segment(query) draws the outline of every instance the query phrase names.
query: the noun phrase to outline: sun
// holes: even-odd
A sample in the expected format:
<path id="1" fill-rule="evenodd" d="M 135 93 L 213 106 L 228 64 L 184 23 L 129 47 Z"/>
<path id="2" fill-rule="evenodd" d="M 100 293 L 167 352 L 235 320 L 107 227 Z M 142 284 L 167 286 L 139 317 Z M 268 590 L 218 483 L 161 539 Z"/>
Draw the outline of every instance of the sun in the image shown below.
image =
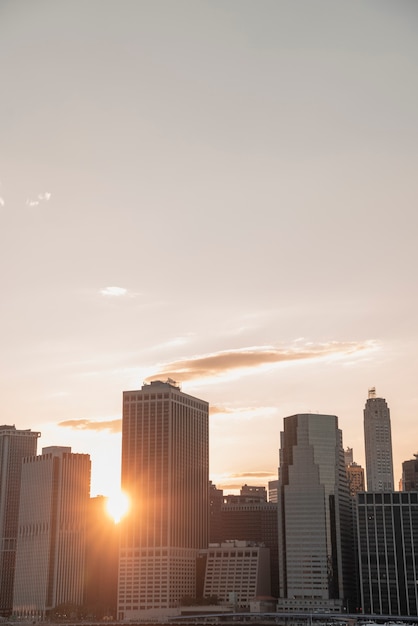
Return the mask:
<path id="1" fill-rule="evenodd" d="M 113 519 L 115 523 L 119 523 L 122 518 L 126 515 L 130 508 L 130 504 L 128 496 L 124 493 L 120 491 L 108 497 L 106 505 L 106 510 L 109 516 Z"/>

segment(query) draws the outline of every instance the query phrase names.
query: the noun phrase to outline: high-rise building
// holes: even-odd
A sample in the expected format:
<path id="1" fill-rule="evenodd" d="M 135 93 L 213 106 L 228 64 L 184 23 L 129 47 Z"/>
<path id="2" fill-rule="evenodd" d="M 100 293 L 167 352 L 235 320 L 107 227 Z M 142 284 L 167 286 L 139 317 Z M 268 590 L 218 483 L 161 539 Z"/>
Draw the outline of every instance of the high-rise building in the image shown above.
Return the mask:
<path id="1" fill-rule="evenodd" d="M 364 429 L 367 490 L 372 492 L 387 491 L 394 491 L 394 486 L 391 429 L 390 412 L 385 399 L 377 397 L 375 388 L 373 386 L 369 391 L 364 411 Z"/>
<path id="2" fill-rule="evenodd" d="M 402 491 L 418 491 L 418 454 L 414 454 L 414 459 L 404 461 L 402 464 Z"/>
<path id="3" fill-rule="evenodd" d="M 22 458 L 36 454 L 38 437 L 40 433 L 29 430 L 17 430 L 14 425 L 1 425 L 0 430 L 0 616 L 7 616 L 11 614 L 13 605 L 13 591 L 16 553 L 16 543 L 18 531 L 18 520 Z"/>
<path id="4" fill-rule="evenodd" d="M 352 531 L 352 512 L 344 461 L 344 452 L 342 444 L 342 433 L 338 426 L 338 417 L 331 415 L 307 414 L 297 414 L 284 419 L 284 430 L 281 435 L 278 517 L 279 521 L 279 607 L 284 610 L 343 610 L 355 595 L 353 565 L 354 547 Z"/>
<path id="5" fill-rule="evenodd" d="M 22 470 L 13 608 L 15 616 L 36 619 L 44 618 L 53 609 L 63 604 L 83 605 L 84 599 L 85 547 L 87 518 L 90 493 L 90 458 L 88 454 L 73 454 L 70 447 L 53 446 L 44 448 L 39 456 L 26 457 L 23 461 Z"/>
<path id="6" fill-rule="evenodd" d="M 358 494 L 357 511 L 358 541 L 358 555 L 360 575 L 361 602 L 362 612 L 366 614 L 405 616 L 418 616 L 418 587 L 417 583 L 418 561 L 418 492 L 410 492 L 370 492 Z"/>
<path id="7" fill-rule="evenodd" d="M 196 595 L 196 562 L 199 550 L 208 546 L 208 503 L 209 483 L 208 460 L 208 403 L 184 393 L 172 382 L 153 381 L 137 391 L 124 391 L 123 396 L 122 454 L 122 488 L 131 499 L 131 510 L 121 523 L 121 536 L 119 565 L 118 618 L 126 620 L 148 615 L 170 615 L 183 597 Z"/>

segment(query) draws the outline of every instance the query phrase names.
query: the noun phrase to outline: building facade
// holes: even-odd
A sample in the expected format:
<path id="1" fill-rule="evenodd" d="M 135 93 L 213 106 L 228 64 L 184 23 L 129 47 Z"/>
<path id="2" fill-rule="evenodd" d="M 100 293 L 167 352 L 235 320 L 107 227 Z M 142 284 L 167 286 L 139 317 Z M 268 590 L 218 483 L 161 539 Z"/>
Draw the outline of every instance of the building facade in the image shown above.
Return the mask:
<path id="1" fill-rule="evenodd" d="M 216 597 L 221 604 L 231 603 L 236 609 L 244 609 L 249 610 L 251 602 L 258 596 L 270 597 L 270 574 L 269 549 L 250 542 L 234 540 L 217 544 L 210 544 L 207 554 L 204 590 L 204 597 Z"/>
<path id="2" fill-rule="evenodd" d="M 228 495 L 224 496 L 220 514 L 221 524 L 221 542 L 233 540 L 249 541 L 255 544 L 262 545 L 270 550 L 270 595 L 278 598 L 278 573 L 279 569 L 278 554 L 278 532 L 277 503 L 266 502 L 266 494 L 264 490 L 259 492 L 252 492 L 252 495 Z"/>
<path id="3" fill-rule="evenodd" d="M 83 605 L 84 599 L 85 548 L 87 518 L 90 492 L 90 457 L 86 454 L 73 454 L 70 447 L 55 446 L 43 448 L 42 455 L 29 457 L 23 459 L 21 482 L 13 610 L 14 616 L 35 619 L 45 618 L 51 610 L 63 604 Z"/>
<path id="4" fill-rule="evenodd" d="M 330 415 L 299 414 L 284 418 L 284 430 L 281 434 L 278 517 L 279 521 L 279 607 L 284 610 L 344 610 L 348 603 L 355 602 L 354 551 L 351 504 L 345 467 L 341 431 L 338 427 L 338 417 Z"/>
<path id="5" fill-rule="evenodd" d="M 385 399 L 377 397 L 374 386 L 369 392 L 364 411 L 364 427 L 365 449 L 367 491 L 375 492 L 380 491 L 394 491 L 394 486 L 391 429 L 390 411 Z"/>
<path id="6" fill-rule="evenodd" d="M 0 616 L 8 616 L 12 613 L 13 603 L 13 594 L 17 536 L 18 532 L 18 521 L 22 460 L 26 456 L 35 455 L 37 450 L 37 440 L 41 433 L 28 430 L 17 430 L 15 426 L 4 425 L 0 427 Z"/>
<path id="7" fill-rule="evenodd" d="M 208 453 L 208 403 L 183 393 L 173 382 L 154 381 L 137 391 L 127 391 L 123 393 L 122 458 L 122 489 L 131 499 L 131 510 L 121 523 L 118 595 L 118 619 L 135 619 L 142 616 L 161 616 L 173 614 L 182 597 L 196 595 L 196 563 L 198 551 L 208 546 L 208 500 L 209 488 Z"/>
<path id="8" fill-rule="evenodd" d="M 365 489 L 364 470 L 362 466 L 353 461 L 351 464 L 346 467 L 350 495 L 353 497 L 358 493 L 364 491 Z"/>
<path id="9" fill-rule="evenodd" d="M 402 491 L 418 491 L 418 454 L 414 454 L 415 458 L 402 462 Z"/>
<path id="10" fill-rule="evenodd" d="M 418 496 L 417 492 L 358 493 L 357 513 L 358 551 L 362 612 L 367 614 L 403 616 L 418 616 Z"/>

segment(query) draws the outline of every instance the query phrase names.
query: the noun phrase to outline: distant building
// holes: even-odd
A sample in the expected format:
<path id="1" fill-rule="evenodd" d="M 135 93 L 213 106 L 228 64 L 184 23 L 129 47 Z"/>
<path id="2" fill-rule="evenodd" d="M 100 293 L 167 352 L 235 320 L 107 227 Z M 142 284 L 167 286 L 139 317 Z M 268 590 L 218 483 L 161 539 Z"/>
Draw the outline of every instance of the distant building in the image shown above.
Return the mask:
<path id="1" fill-rule="evenodd" d="M 194 597 L 196 593 L 196 563 L 199 550 L 207 547 L 209 514 L 208 429 L 208 403 L 182 392 L 174 382 L 154 381 L 138 390 L 123 392 L 122 453 L 122 488 L 131 500 L 131 510 L 121 522 L 118 597 L 118 620 L 127 620 L 152 617 L 162 618 L 176 613 L 181 599 L 186 596 Z"/>
<path id="2" fill-rule="evenodd" d="M 410 460 L 404 461 L 402 464 L 402 491 L 418 491 L 418 454 L 414 454 L 415 458 Z"/>
<path id="3" fill-rule="evenodd" d="M 347 447 L 344 451 L 344 455 L 345 463 L 346 467 L 352 464 L 353 462 L 353 448 Z"/>
<path id="4" fill-rule="evenodd" d="M 222 542 L 222 529 L 221 510 L 223 502 L 223 490 L 217 488 L 210 480 L 209 489 L 209 542 L 214 543 Z"/>
<path id="5" fill-rule="evenodd" d="M 89 454 L 73 454 L 70 447 L 53 446 L 44 448 L 41 455 L 24 458 L 22 467 L 21 484 L 13 609 L 14 615 L 21 618 L 44 619 L 52 609 L 62 604 L 69 603 L 81 606 L 84 600 L 84 588 L 86 529 L 89 498 L 91 465 Z"/>
<path id="6" fill-rule="evenodd" d="M 364 470 L 361 466 L 353 461 L 353 462 L 345 468 L 347 473 L 350 494 L 353 498 L 359 492 L 365 491 L 365 487 Z"/>
<path id="7" fill-rule="evenodd" d="M 270 576 L 269 549 L 244 541 L 231 541 L 218 544 L 210 544 L 207 554 L 204 594 L 205 597 L 216 596 L 222 604 L 229 603 L 233 604 L 236 609 L 244 609 L 249 610 L 251 601 L 258 596 L 270 596 Z"/>
<path id="8" fill-rule="evenodd" d="M 100 619 L 112 617 L 116 619 L 117 609 L 118 563 L 119 553 L 119 524 L 116 524 L 106 511 L 107 498 L 100 496 L 89 499 L 86 539 L 85 582 L 85 592 L 84 603 L 89 613 L 93 618 Z"/>
<path id="9" fill-rule="evenodd" d="M 18 521 L 22 459 L 28 456 L 35 455 L 37 450 L 37 440 L 41 433 L 28 430 L 17 430 L 15 426 L 4 425 L 0 427 L 0 616 L 8 616 L 12 613 L 13 605 L 13 594 L 17 536 L 18 532 Z"/>
<path id="10" fill-rule="evenodd" d="M 394 486 L 391 430 L 390 412 L 385 399 L 376 397 L 376 388 L 372 387 L 369 392 L 364 411 L 364 427 L 367 491 L 375 492 L 382 491 L 394 491 Z"/>
<path id="11" fill-rule="evenodd" d="M 284 418 L 284 430 L 281 434 L 279 494 L 279 585 L 280 595 L 278 603 L 279 610 L 323 610 L 342 611 L 355 596 L 354 581 L 354 545 L 352 531 L 352 509 L 344 461 L 341 431 L 338 427 L 338 418 L 332 415 L 298 414 Z"/>
<path id="12" fill-rule="evenodd" d="M 246 484 L 241 487 L 240 492 L 240 496 L 254 497 L 254 496 L 264 501 L 267 501 L 267 492 L 265 486 L 250 486 Z"/>
<path id="13" fill-rule="evenodd" d="M 279 480 L 277 479 L 268 482 L 268 501 L 274 503 L 278 504 L 278 494 Z"/>
<path id="14" fill-rule="evenodd" d="M 358 493 L 357 517 L 358 533 L 358 556 L 360 567 L 361 604 L 363 614 L 418 616 L 418 587 L 417 583 L 418 561 L 418 492 L 393 492 Z"/>

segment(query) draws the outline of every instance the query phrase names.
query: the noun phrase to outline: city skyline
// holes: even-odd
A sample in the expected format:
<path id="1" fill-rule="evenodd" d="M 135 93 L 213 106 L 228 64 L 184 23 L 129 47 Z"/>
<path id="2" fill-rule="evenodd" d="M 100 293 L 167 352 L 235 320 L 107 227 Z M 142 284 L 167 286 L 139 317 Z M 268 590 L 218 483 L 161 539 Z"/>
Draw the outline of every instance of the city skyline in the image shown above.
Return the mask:
<path id="1" fill-rule="evenodd" d="M 0 258 L 2 293 L 0 396 L 1 423 L 41 432 L 40 446 L 62 445 L 92 456 L 92 495 L 109 495 L 120 486 L 122 391 L 138 389 L 146 380 L 173 378 L 184 392 L 210 402 L 210 478 L 227 492 L 246 484 L 265 484 L 276 476 L 283 418 L 308 412 L 337 415 L 345 447 L 353 447 L 355 461 L 365 467 L 363 409 L 370 387 L 387 401 L 391 414 L 395 490 L 400 482 L 402 463 L 417 453 L 418 296 L 415 273 L 417 262 L 418 77 L 418 6 L 406 0 L 361 3 L 299 0 L 231 2 L 134 0 L 60 3 L 0 1 L 0 68 L 2 79 L 0 110 Z"/>

